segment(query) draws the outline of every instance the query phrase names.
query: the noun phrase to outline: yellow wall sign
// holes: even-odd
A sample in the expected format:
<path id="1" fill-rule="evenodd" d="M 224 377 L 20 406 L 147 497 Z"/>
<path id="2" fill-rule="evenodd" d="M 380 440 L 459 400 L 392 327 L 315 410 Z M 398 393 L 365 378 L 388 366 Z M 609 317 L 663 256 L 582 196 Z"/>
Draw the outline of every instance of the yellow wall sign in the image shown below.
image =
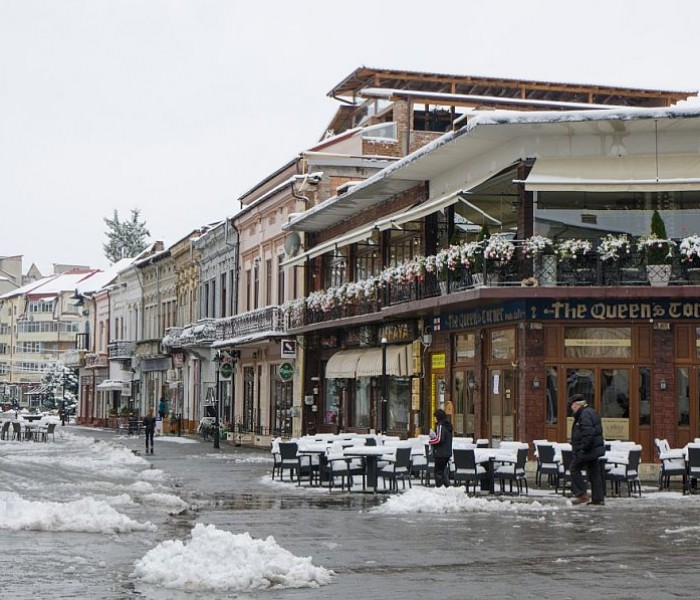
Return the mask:
<path id="1" fill-rule="evenodd" d="M 444 369 L 446 365 L 446 353 L 436 353 L 431 355 L 431 369 Z"/>

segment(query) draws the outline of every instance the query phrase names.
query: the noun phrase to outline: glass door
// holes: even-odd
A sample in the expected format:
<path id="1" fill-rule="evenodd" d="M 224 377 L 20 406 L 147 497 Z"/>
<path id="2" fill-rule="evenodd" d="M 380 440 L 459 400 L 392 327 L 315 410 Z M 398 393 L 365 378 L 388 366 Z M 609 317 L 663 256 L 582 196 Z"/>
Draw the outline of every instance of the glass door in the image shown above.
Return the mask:
<path id="1" fill-rule="evenodd" d="M 487 406 L 487 431 L 489 431 L 492 445 L 497 446 L 503 441 L 511 441 L 517 439 L 516 420 L 517 407 L 516 402 L 517 392 L 515 388 L 516 381 L 514 368 L 489 368 L 488 373 L 488 388 L 486 392 Z"/>

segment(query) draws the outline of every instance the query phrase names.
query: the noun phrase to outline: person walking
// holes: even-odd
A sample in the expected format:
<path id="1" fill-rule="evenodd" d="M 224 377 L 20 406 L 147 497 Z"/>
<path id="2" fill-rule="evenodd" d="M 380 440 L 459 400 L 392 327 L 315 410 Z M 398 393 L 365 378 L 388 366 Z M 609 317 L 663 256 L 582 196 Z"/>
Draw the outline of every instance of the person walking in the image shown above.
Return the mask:
<path id="1" fill-rule="evenodd" d="M 153 410 L 150 410 L 147 416 L 143 419 L 143 423 L 145 432 L 146 453 L 149 453 L 149 445 L 150 447 L 150 453 L 153 454 L 154 436 L 156 425 L 156 419 L 154 415 Z"/>
<path id="2" fill-rule="evenodd" d="M 605 454 L 605 444 L 603 436 L 601 419 L 596 411 L 592 408 L 582 394 L 576 394 L 572 397 L 571 407 L 574 417 L 571 435 L 572 457 L 570 468 L 571 478 L 571 490 L 575 497 L 572 503 L 576 505 L 586 503 L 593 505 L 603 505 L 605 491 L 603 473 L 599 459 Z M 591 489 L 591 496 L 587 492 L 587 483 L 581 471 L 586 470 Z"/>
<path id="3" fill-rule="evenodd" d="M 436 421 L 436 427 L 435 432 L 431 431 L 430 438 L 428 442 L 433 451 L 435 474 L 435 481 L 436 487 L 449 487 L 449 462 L 452 456 L 452 448 L 453 428 L 444 410 L 438 408 L 434 414 Z"/>

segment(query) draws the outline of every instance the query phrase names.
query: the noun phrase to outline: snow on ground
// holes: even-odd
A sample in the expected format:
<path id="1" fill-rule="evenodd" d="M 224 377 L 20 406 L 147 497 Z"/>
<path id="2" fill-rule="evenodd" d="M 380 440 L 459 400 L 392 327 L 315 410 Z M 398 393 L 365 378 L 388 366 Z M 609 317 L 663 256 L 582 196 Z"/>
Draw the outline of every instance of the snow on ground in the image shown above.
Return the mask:
<path id="1" fill-rule="evenodd" d="M 71 502 L 46 502 L 25 500 L 16 493 L 0 492 L 0 529 L 19 530 L 65 531 L 99 533 L 124 533 L 132 531 L 155 531 L 156 527 L 149 522 L 140 523 L 120 513 L 107 503 L 90 497 Z"/>
<path id="2" fill-rule="evenodd" d="M 381 505 L 370 510 L 370 512 L 382 514 L 437 513 L 497 512 L 540 512 L 558 510 L 558 506 L 550 505 L 546 506 L 536 500 L 527 502 L 502 499 L 495 500 L 484 497 L 472 497 L 466 494 L 463 487 L 452 487 L 446 488 L 434 488 L 414 487 L 400 494 L 391 496 Z"/>
<path id="3" fill-rule="evenodd" d="M 298 558 L 279 546 L 271 536 L 264 540 L 252 539 L 248 533 L 234 534 L 217 529 L 212 525 L 196 524 L 188 541 L 170 540 L 160 543 L 135 564 L 134 576 L 142 581 L 169 588 L 177 588 L 189 591 L 210 590 L 245 591 L 270 588 L 293 588 L 316 587 L 330 583 L 334 573 L 322 567 L 315 567 L 311 562 L 311 558 Z"/>

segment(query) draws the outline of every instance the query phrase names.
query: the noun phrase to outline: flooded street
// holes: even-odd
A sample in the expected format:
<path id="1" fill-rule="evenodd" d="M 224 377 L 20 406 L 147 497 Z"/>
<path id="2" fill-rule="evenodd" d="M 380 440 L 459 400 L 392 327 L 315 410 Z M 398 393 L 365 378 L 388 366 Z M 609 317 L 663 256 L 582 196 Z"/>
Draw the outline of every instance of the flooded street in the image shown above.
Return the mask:
<path id="1" fill-rule="evenodd" d="M 272 462 L 267 452 L 226 446 L 214 451 L 210 441 L 187 443 L 156 438 L 156 453 L 143 459 L 130 451 L 140 452 L 143 438 L 116 437 L 112 432 L 66 427 L 84 443 L 1 443 L 0 468 L 5 505 L 0 560 L 0 587 L 3 599 L 22 600 L 32 597 L 121 599 L 312 598 L 417 598 L 435 594 L 445 598 L 597 598 L 603 594 L 615 598 L 688 598 L 700 594 L 700 584 L 689 563 L 700 541 L 700 497 L 683 497 L 676 493 L 647 493 L 641 498 L 609 499 L 605 507 L 573 507 L 560 497 L 534 490 L 526 500 L 472 500 L 452 512 L 419 512 L 413 507 L 403 508 L 382 496 L 333 492 L 268 481 Z M 171 589 L 145 582 L 134 575 L 134 565 L 155 546 L 167 540 L 187 540 L 197 522 L 264 541 L 270 535 L 279 546 L 298 557 L 311 557 L 313 565 L 334 571 L 330 584 L 316 588 L 215 592 L 202 589 Z M 130 450 L 117 465 L 105 458 L 106 444 L 92 444 L 91 435 Z M 427 511 L 436 492 L 415 486 L 410 494 L 425 494 Z M 65 448 L 73 455 L 52 461 Z M 436 499 L 453 501 L 455 490 Z M 18 515 L 8 521 L 8 511 Z"/>

